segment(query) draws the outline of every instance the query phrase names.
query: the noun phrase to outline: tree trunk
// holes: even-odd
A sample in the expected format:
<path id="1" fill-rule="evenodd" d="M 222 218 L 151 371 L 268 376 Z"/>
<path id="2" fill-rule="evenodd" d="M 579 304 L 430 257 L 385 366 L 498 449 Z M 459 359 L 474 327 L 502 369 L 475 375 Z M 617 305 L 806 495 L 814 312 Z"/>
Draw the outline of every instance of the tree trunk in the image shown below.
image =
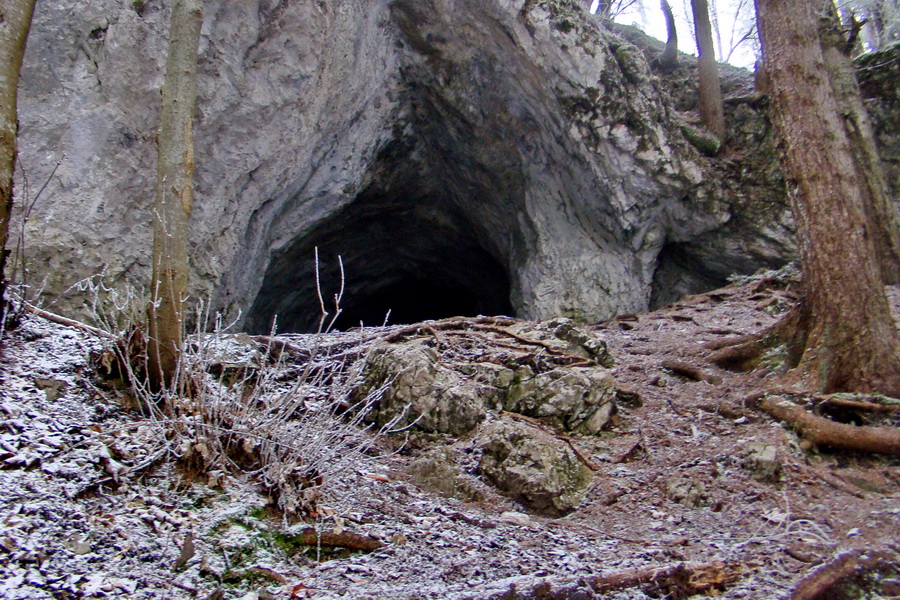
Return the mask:
<path id="1" fill-rule="evenodd" d="M 831 82 L 844 130 L 848 137 L 859 177 L 863 180 L 862 192 L 867 222 L 868 232 L 874 243 L 883 281 L 887 285 L 900 284 L 900 236 L 888 186 L 885 180 L 881 158 L 875 145 L 873 129 L 861 97 L 852 60 L 847 53 L 847 41 L 841 30 L 840 19 L 831 0 L 820 0 L 821 15 L 819 35 L 826 67 Z"/>
<path id="2" fill-rule="evenodd" d="M 698 51 L 699 89 L 699 105 L 701 118 L 708 131 L 717 137 L 724 144 L 726 133 L 724 110 L 719 78 L 718 67 L 716 61 L 710 21 L 707 0 L 691 0 L 691 4 Z"/>
<path id="3" fill-rule="evenodd" d="M 818 388 L 828 392 L 855 390 L 900 396 L 900 338 L 892 322 L 873 241 L 867 233 L 867 220 L 864 205 L 865 178 L 860 177 L 826 66 L 818 35 L 817 8 L 821 5 L 807 0 L 755 0 L 766 74 L 770 82 L 774 121 L 783 144 L 787 170 L 791 180 L 791 202 L 798 233 L 803 275 L 803 293 L 798 324 L 804 340 L 800 369 Z"/>
<path id="4" fill-rule="evenodd" d="M 158 175 L 154 217 L 153 271 L 151 284 L 150 339 L 148 346 L 149 375 L 151 384 L 156 391 L 175 382 L 182 346 L 184 322 L 184 301 L 187 293 L 188 271 L 187 240 L 193 200 L 192 177 L 194 169 L 192 126 L 197 94 L 197 60 L 202 20 L 202 6 L 200 0 L 173 0 L 171 16 L 169 47 L 163 88 L 158 143 Z"/>
<path id="5" fill-rule="evenodd" d="M 613 0 L 600 0 L 596 13 L 598 15 L 605 19 L 611 19 L 611 14 L 612 4 Z"/>
<path id="6" fill-rule="evenodd" d="M 3 59 L 0 65 L 0 324 L 4 321 L 6 313 L 6 294 L 7 282 L 5 270 L 8 253 L 9 222 L 13 204 L 13 176 L 17 155 L 17 135 L 18 131 L 17 108 L 17 91 L 20 71 L 32 18 L 35 0 L 0 0 L 0 55 Z"/>
<path id="7" fill-rule="evenodd" d="M 667 40 L 665 48 L 658 60 L 659 66 L 666 70 L 672 69 L 676 67 L 678 63 L 678 45 L 676 24 L 672 10 L 668 0 L 661 0 L 661 8 L 665 18 L 667 34 Z"/>

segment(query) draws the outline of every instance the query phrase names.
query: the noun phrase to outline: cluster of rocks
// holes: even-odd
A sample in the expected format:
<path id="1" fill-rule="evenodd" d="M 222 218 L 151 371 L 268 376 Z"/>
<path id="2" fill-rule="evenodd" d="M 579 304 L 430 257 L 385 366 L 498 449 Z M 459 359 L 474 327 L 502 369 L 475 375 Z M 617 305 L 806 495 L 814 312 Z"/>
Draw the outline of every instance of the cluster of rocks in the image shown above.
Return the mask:
<path id="1" fill-rule="evenodd" d="M 479 497 L 471 476 L 477 475 L 536 512 L 557 515 L 566 513 L 578 505 L 593 476 L 590 462 L 571 442 L 569 434 L 593 436 L 607 424 L 615 406 L 616 389 L 609 369 L 611 359 L 601 338 L 563 318 L 539 323 L 508 320 L 502 326 L 465 320 L 444 329 L 423 324 L 406 335 L 375 345 L 368 355 L 362 394 L 384 387 L 382 398 L 369 417 L 379 424 L 394 422 L 394 427 L 438 434 L 439 446 L 423 452 L 410 469 L 414 480 L 428 489 L 467 500 Z"/>

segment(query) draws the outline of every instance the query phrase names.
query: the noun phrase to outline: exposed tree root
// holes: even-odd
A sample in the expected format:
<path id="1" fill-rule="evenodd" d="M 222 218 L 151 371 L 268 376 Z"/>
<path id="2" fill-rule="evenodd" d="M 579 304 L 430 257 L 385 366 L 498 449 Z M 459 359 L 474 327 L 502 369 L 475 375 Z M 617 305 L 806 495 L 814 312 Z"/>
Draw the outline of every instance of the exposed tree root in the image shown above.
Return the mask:
<path id="1" fill-rule="evenodd" d="M 830 562 L 814 570 L 800 581 L 790 595 L 789 600 L 838 600 L 850 597 L 839 592 L 838 587 L 849 580 L 867 571 L 871 571 L 890 564 L 890 560 L 896 560 L 896 556 L 883 551 L 869 551 L 856 549 L 840 555 Z"/>
<path id="2" fill-rule="evenodd" d="M 811 443 L 827 447 L 900 456 L 900 429 L 891 427 L 881 427 L 859 426 L 838 423 L 816 415 L 778 396 L 760 398 L 759 407 L 772 416 L 789 424 Z"/>
<path id="3" fill-rule="evenodd" d="M 707 373 L 702 369 L 689 363 L 670 359 L 662 361 L 661 366 L 671 371 L 675 374 L 685 377 L 694 381 L 701 381 L 716 385 L 720 384 L 722 381 L 721 377 Z"/>
<path id="4" fill-rule="evenodd" d="M 773 325 L 760 332 L 739 337 L 716 341 L 706 344 L 706 348 L 715 351 L 708 357 L 711 362 L 727 370 L 743 372 L 750 371 L 756 368 L 770 349 L 785 345 L 788 360 L 784 367 L 790 368 L 799 363 L 806 335 L 805 329 L 801 329 L 800 311 L 793 310 Z"/>
<path id="5" fill-rule="evenodd" d="M 665 594 L 667 598 L 686 598 L 695 594 L 723 589 L 737 580 L 743 571 L 740 566 L 721 563 L 694 563 L 686 562 L 662 567 L 650 567 L 630 569 L 604 575 L 596 575 L 579 578 L 518 578 L 513 581 L 496 583 L 480 590 L 458 596 L 455 600 L 588 600 L 602 597 L 613 591 L 640 587 L 646 594 Z"/>

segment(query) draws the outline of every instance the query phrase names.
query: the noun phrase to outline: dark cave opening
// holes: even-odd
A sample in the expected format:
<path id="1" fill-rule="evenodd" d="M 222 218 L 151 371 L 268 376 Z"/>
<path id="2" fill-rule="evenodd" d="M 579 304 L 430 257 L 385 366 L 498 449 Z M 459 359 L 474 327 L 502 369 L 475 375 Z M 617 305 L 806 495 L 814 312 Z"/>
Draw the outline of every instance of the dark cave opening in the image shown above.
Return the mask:
<path id="1" fill-rule="evenodd" d="M 381 326 L 390 310 L 389 324 L 405 324 L 454 316 L 510 315 L 514 312 L 510 302 L 511 283 L 508 272 L 474 224 L 446 198 L 411 194 L 407 189 L 389 193 L 364 193 L 353 203 L 306 234 L 292 241 L 270 261 L 260 289 L 246 319 L 246 329 L 254 334 L 271 331 L 273 319 L 277 316 L 277 331 L 305 333 L 318 330 L 321 313 L 316 283 L 316 263 L 314 257 L 318 250 L 320 288 L 328 311 L 334 315 L 334 297 L 341 288 L 340 258 L 343 265 L 344 289 L 340 305 L 342 312 L 334 327 L 343 330 L 362 325 Z"/>

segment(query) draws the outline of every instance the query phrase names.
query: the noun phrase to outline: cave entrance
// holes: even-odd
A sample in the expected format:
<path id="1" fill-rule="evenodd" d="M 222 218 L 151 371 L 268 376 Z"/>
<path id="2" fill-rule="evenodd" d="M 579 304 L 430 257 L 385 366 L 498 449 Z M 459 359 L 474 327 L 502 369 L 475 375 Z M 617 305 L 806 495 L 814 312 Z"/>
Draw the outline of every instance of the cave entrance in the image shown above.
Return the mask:
<path id="1" fill-rule="evenodd" d="M 506 269 L 479 233 L 479 228 L 449 201 L 395 192 L 363 195 L 338 214 L 324 221 L 314 230 L 288 244 L 269 264 L 259 292 L 247 316 L 246 329 L 256 333 L 268 332 L 276 315 L 278 332 L 315 332 L 319 326 L 320 306 L 316 285 L 315 252 L 318 248 L 320 288 L 328 310 L 334 315 L 334 295 L 342 288 L 337 256 L 341 257 L 344 269 L 344 290 L 341 302 L 342 314 L 335 324 L 336 329 L 346 329 L 360 325 L 379 326 L 390 312 L 388 324 L 405 324 L 453 316 L 510 315 L 513 311 L 510 301 L 510 279 Z"/>

